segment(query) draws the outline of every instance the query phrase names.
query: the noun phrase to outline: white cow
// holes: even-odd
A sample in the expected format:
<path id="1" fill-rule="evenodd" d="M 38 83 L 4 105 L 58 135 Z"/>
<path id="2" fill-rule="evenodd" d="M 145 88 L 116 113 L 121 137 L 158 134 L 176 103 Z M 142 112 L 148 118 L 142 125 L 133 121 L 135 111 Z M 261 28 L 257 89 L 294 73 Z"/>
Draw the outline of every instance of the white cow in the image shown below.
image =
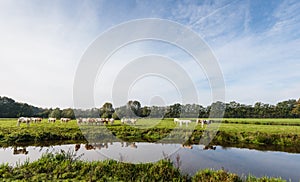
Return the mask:
<path id="1" fill-rule="evenodd" d="M 122 118 L 121 121 L 122 124 L 131 124 L 135 125 L 137 121 L 137 119 L 133 118 Z"/>
<path id="2" fill-rule="evenodd" d="M 72 119 L 68 118 L 62 118 L 60 119 L 62 124 L 63 122 L 66 123 L 70 121 Z"/>
<path id="3" fill-rule="evenodd" d="M 109 119 L 111 125 L 112 124 L 114 123 L 114 119 L 112 118 Z"/>
<path id="4" fill-rule="evenodd" d="M 50 117 L 49 119 L 48 117 L 48 123 L 52 122 L 53 123 L 57 122 L 56 121 L 56 118 L 54 118 Z"/>
<path id="5" fill-rule="evenodd" d="M 18 118 L 17 122 L 17 126 L 20 126 L 21 123 L 26 123 L 28 127 L 30 124 L 31 119 L 27 117 L 21 117 L 19 118 Z"/>
<path id="6" fill-rule="evenodd" d="M 191 124 L 191 120 L 181 120 L 177 118 L 174 118 L 174 123 L 179 123 L 181 127 L 183 122 L 184 123 L 186 124 L 186 128 L 190 122 Z"/>
<path id="7" fill-rule="evenodd" d="M 33 117 L 32 116 L 31 121 L 35 123 L 40 123 L 42 120 L 42 118 L 37 117 Z"/>

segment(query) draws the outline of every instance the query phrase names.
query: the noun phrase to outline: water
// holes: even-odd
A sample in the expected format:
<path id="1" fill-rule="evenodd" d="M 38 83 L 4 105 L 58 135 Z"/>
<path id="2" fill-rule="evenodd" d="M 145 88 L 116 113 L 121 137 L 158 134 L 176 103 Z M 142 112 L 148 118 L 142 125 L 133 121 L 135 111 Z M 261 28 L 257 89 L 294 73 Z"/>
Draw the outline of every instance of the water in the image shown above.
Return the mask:
<path id="1" fill-rule="evenodd" d="M 114 142 L 110 143 L 105 143 L 94 145 L 78 144 L 58 145 L 47 147 L 43 147 L 29 146 L 25 148 L 19 147 L 0 148 L 0 163 L 8 163 L 11 165 L 24 162 L 27 158 L 30 161 L 38 160 L 44 152 L 58 152 L 61 150 L 74 152 L 77 148 L 76 155 L 82 155 L 80 159 L 88 161 L 98 160 L 113 159 L 120 160 L 124 162 L 131 162 L 135 163 L 146 162 L 153 162 L 163 158 L 169 157 L 173 160 L 175 165 L 180 167 L 182 172 L 194 175 L 197 170 L 207 168 L 220 169 L 224 169 L 237 174 L 241 176 L 251 174 L 258 177 L 261 177 L 265 175 L 275 177 L 279 176 L 286 180 L 299 181 L 300 179 L 300 154 L 296 153 L 291 153 L 271 151 L 261 151 L 251 149 L 215 146 L 215 150 L 213 149 L 204 150 L 202 145 L 183 146 L 179 144 L 172 144 L 138 143 L 126 143 Z"/>

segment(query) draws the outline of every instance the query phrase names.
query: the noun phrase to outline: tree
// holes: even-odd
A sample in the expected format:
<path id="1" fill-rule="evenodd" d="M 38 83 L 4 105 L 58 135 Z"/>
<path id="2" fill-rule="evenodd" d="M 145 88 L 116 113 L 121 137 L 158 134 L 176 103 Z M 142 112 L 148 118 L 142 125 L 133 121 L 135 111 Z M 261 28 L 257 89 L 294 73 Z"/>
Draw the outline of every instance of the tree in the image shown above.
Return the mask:
<path id="1" fill-rule="evenodd" d="M 113 113 L 115 112 L 115 109 L 114 109 L 112 104 L 107 102 L 100 108 L 100 113 L 101 117 L 106 118 L 111 118 Z"/>
<path id="2" fill-rule="evenodd" d="M 57 119 L 61 118 L 61 110 L 59 108 L 55 108 L 49 115 L 49 117 L 56 118 Z"/>
<path id="3" fill-rule="evenodd" d="M 140 109 L 141 111 L 140 112 L 140 116 L 143 117 L 148 117 L 150 115 L 151 111 L 149 107 L 146 106 Z"/>
<path id="4" fill-rule="evenodd" d="M 63 109 L 61 113 L 61 117 L 69 118 L 74 119 L 75 117 L 75 115 L 73 109 L 69 108 L 67 109 Z"/>
<path id="5" fill-rule="evenodd" d="M 300 97 L 297 102 L 295 104 L 293 109 L 292 110 L 292 115 L 293 113 L 296 117 L 300 117 Z"/>

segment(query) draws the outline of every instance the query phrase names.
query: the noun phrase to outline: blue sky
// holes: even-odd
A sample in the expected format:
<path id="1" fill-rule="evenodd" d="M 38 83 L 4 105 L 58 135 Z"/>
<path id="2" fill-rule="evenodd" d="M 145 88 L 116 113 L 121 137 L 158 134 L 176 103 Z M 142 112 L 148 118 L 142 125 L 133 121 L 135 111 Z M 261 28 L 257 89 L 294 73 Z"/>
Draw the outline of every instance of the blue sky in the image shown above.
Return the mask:
<path id="1" fill-rule="evenodd" d="M 25 102 L 44 107 L 73 107 L 73 81 L 81 56 L 94 39 L 110 28 L 124 22 L 136 19 L 149 18 L 160 18 L 174 21 L 188 27 L 199 34 L 212 50 L 218 61 L 224 77 L 226 89 L 226 101 L 236 101 L 248 104 L 253 104 L 258 101 L 274 104 L 280 101 L 293 98 L 298 100 L 300 88 L 300 74 L 298 70 L 300 66 L 300 2 L 296 0 L 268 1 L 255 0 L 243 1 L 125 1 L 69 1 L 1 0 L 0 5 L 0 65 L 1 69 L 0 76 L 0 95 L 12 97 L 18 101 Z M 174 47 L 156 42 L 147 41 L 128 46 L 115 54 L 107 66 L 108 74 L 116 74 L 121 67 L 116 68 L 124 59 L 130 60 L 138 56 L 152 53 L 167 56 L 177 60 L 184 69 L 188 71 L 194 81 L 201 96 L 201 104 L 206 105 L 211 103 L 209 85 L 204 73 L 198 73 L 191 63 L 190 58 Z M 166 96 L 165 100 L 167 104 L 179 101 L 176 93 L 170 94 L 173 88 L 166 83 L 164 89 L 156 89 L 145 95 L 146 84 L 138 83 L 129 95 L 133 99 L 140 99 L 145 105 L 155 95 Z M 103 85 L 108 86 L 113 76 L 101 81 L 101 77 L 95 85 L 95 101 L 98 106 L 106 101 L 110 101 L 110 89 L 103 91 Z M 158 79 L 144 80 L 149 85 L 156 86 Z"/>

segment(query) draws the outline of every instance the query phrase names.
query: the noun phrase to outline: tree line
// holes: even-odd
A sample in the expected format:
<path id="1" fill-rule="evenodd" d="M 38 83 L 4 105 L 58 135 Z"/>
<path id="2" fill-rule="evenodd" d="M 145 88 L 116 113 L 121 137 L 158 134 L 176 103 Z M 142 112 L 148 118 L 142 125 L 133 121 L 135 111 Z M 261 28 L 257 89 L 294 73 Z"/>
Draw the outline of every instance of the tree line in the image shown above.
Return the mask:
<path id="1" fill-rule="evenodd" d="M 183 105 L 178 103 L 168 106 L 142 106 L 139 101 L 129 101 L 123 106 L 114 108 L 112 104 L 108 102 L 99 108 L 85 109 L 76 109 L 68 108 L 64 109 L 56 108 L 41 108 L 22 103 L 17 102 L 10 98 L 0 96 L 0 118 L 16 118 L 21 116 L 34 117 L 40 117 L 44 118 L 53 117 L 58 118 L 65 117 L 74 119 L 75 117 L 98 117 L 118 119 L 124 117 L 140 117 L 163 118 L 190 117 L 208 118 L 213 108 L 213 112 L 221 112 L 225 111 L 223 117 L 228 118 L 300 118 L 300 99 L 297 101 L 293 99 L 280 102 L 274 105 L 258 102 L 253 105 L 249 105 L 238 103 L 234 101 L 227 103 L 217 102 L 205 107 L 198 104 L 187 104 Z"/>

